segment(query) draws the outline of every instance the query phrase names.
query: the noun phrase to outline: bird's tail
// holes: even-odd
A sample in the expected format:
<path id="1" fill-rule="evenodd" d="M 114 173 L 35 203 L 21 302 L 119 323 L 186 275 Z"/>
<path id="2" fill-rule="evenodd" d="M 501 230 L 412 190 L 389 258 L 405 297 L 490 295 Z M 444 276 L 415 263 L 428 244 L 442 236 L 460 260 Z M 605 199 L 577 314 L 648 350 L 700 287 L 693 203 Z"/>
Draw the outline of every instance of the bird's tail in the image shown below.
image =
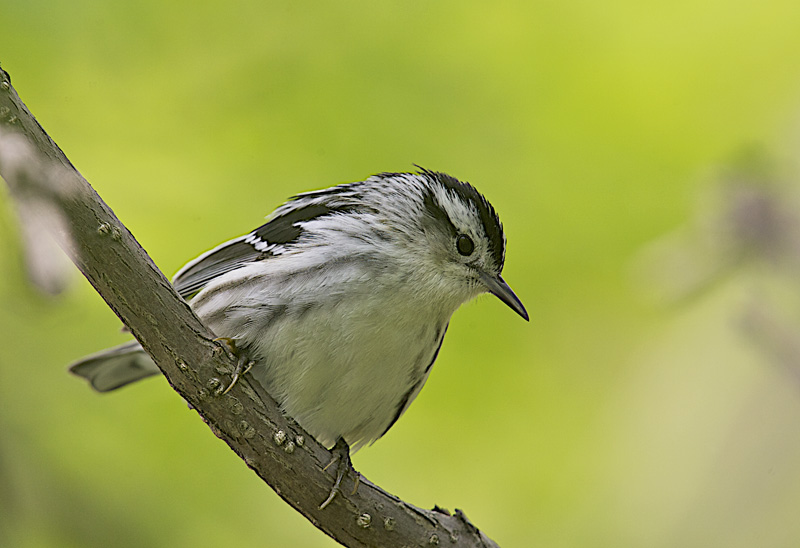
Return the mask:
<path id="1" fill-rule="evenodd" d="M 121 387 L 135 381 L 161 373 L 158 368 L 136 340 L 105 350 L 89 356 L 71 365 L 68 370 L 74 374 L 88 380 L 93 388 L 100 392 L 107 392 Z"/>

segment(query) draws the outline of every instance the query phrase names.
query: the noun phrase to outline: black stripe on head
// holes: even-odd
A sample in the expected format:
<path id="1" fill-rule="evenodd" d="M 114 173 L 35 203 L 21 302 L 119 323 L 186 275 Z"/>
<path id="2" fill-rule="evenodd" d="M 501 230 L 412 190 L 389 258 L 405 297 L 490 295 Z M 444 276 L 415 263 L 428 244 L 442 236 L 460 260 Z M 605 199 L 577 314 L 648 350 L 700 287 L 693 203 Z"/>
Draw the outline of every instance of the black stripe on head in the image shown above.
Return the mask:
<path id="1" fill-rule="evenodd" d="M 479 215 L 489 242 L 490 252 L 499 271 L 501 271 L 504 263 L 505 243 L 502 225 L 493 207 L 484 196 L 468 183 L 463 182 L 445 173 L 432 171 L 416 166 L 420 169 L 419 174 L 429 178 L 441 184 L 447 189 L 453 192 L 467 202 L 472 204 Z M 429 214 L 434 218 L 451 226 L 455 236 L 457 229 L 431 193 L 425 193 L 424 204 Z"/>
<path id="2" fill-rule="evenodd" d="M 454 237 L 458 234 L 458 230 L 452 222 L 450 218 L 443 208 L 439 204 L 434 196 L 433 192 L 425 191 L 423 199 L 423 204 L 429 216 L 442 226 L 448 227 L 452 237 Z"/>

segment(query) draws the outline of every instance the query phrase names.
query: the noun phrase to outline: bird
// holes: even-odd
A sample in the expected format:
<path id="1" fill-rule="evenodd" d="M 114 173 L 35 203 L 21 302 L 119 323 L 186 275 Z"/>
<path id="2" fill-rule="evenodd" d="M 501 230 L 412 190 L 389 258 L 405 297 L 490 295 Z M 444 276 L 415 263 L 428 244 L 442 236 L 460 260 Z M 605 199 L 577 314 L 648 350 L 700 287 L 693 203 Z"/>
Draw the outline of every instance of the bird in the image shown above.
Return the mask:
<path id="1" fill-rule="evenodd" d="M 264 224 L 249 233 L 226 242 L 197 257 L 177 272 L 171 283 L 216 336 L 229 342 L 239 359 L 231 387 L 240 374 L 249 374 L 278 402 L 282 411 L 333 452 L 339 464 L 335 485 L 322 507 L 329 505 L 350 465 L 350 454 L 384 436 L 418 396 L 440 351 L 451 317 L 461 305 L 486 292 L 495 296 L 528 322 L 526 308 L 501 275 L 505 260 L 506 238 L 495 208 L 474 186 L 449 175 L 415 166 L 419 171 L 378 173 L 364 180 L 298 194 L 270 213 Z M 106 392 L 161 372 L 135 340 L 84 358 L 70 366 L 71 372 L 88 380 L 95 391 Z"/>

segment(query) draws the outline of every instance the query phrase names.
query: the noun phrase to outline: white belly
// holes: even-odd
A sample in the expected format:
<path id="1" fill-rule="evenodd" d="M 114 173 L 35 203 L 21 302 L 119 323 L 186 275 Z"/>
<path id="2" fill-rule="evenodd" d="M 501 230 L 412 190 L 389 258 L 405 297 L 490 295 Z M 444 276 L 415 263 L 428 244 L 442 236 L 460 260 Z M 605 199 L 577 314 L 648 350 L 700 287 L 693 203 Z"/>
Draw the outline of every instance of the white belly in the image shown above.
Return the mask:
<path id="1" fill-rule="evenodd" d="M 279 403 L 284 410 L 324 445 L 330 447 L 342 436 L 354 450 L 381 437 L 416 396 L 427 378 L 453 310 L 432 310 L 432 306 L 408 295 L 387 295 L 386 301 L 369 294 L 360 296 L 351 294 L 348 299 L 330 299 L 325 304 L 291 305 L 271 309 L 263 306 L 256 308 L 240 307 L 221 318 L 205 318 L 218 336 L 242 332 L 240 326 L 244 320 L 265 325 L 252 340 L 236 340 L 256 363 L 250 372 Z M 196 310 L 203 317 L 203 306 Z"/>

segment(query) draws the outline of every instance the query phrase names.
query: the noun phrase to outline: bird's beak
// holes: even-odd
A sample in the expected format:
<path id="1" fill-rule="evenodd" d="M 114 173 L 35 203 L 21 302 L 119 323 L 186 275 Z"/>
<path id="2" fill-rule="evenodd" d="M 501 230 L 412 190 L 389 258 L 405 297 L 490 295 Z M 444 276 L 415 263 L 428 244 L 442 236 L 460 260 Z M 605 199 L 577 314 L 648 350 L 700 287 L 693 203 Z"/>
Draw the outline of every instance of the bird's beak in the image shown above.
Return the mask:
<path id="1" fill-rule="evenodd" d="M 497 297 L 528 322 L 529 318 L 528 314 L 525 308 L 513 291 L 500 275 L 494 276 L 488 274 L 484 274 L 480 277 L 490 293 Z"/>

